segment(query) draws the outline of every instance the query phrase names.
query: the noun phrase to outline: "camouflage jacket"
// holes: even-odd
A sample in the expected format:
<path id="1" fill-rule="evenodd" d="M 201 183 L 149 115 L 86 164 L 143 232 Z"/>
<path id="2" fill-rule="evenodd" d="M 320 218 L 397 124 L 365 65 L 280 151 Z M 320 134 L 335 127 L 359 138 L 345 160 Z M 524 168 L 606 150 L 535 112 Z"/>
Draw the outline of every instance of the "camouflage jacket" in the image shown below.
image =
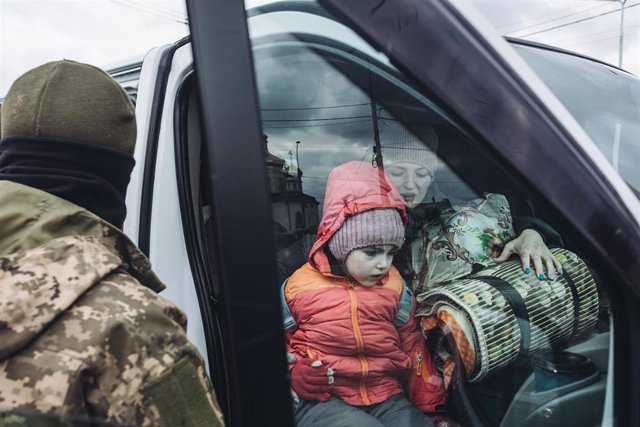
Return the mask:
<path id="1" fill-rule="evenodd" d="M 0 425 L 87 425 L 82 420 L 102 420 L 119 425 L 222 426 L 222 416 L 199 354 L 186 338 L 186 317 L 177 307 L 157 294 L 164 287 L 152 271 L 148 260 L 119 230 L 84 209 L 44 192 L 6 181 L 0 181 L 0 413 Z M 61 416 L 66 420 L 62 423 L 52 421 Z"/>

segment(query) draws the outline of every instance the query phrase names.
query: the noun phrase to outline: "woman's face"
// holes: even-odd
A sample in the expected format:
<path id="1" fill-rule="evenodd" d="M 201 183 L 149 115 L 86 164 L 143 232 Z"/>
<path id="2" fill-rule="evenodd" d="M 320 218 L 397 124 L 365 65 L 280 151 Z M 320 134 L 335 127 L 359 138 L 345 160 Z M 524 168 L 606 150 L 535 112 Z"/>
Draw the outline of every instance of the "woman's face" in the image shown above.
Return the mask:
<path id="1" fill-rule="evenodd" d="M 420 164 L 408 161 L 399 161 L 392 164 L 386 168 L 387 175 L 404 200 L 407 208 L 413 208 L 420 204 L 426 195 L 427 191 L 433 180 L 433 175 L 430 169 Z"/>

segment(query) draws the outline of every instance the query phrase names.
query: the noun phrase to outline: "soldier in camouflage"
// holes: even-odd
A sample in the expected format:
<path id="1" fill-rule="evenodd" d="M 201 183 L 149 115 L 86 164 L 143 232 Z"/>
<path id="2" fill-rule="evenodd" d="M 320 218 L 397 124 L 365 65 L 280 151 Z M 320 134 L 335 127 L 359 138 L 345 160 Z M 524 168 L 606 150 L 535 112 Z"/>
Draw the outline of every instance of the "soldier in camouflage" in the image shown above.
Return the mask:
<path id="1" fill-rule="evenodd" d="M 133 105 L 119 85 L 98 68 L 70 61 L 59 61 L 34 68 L 15 81 L 5 99 L 2 110 L 0 152 L 0 414 L 0 425 L 72 425 L 223 426 L 222 416 L 200 355 L 185 337 L 186 317 L 176 306 L 156 294 L 165 287 L 152 271 L 148 260 L 120 230 L 125 215 L 124 198 L 133 162 L 132 154 L 135 141 L 135 121 Z"/>

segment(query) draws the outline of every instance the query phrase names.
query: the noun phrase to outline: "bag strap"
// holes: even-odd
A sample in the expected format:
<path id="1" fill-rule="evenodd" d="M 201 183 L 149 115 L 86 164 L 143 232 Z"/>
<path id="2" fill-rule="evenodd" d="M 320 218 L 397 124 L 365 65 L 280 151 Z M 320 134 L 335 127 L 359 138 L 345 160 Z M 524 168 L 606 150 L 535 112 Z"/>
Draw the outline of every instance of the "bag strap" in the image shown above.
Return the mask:
<path id="1" fill-rule="evenodd" d="M 567 271 L 563 268 L 561 275 L 565 280 L 569 286 L 572 296 L 574 312 L 573 321 L 573 326 L 572 337 L 577 333 L 579 321 L 579 311 L 580 305 L 579 294 L 575 283 L 572 278 Z"/>
<path id="2" fill-rule="evenodd" d="M 500 292 L 514 312 L 521 333 L 520 346 L 521 350 L 526 351 L 530 348 L 531 336 L 530 321 L 524 300 L 518 291 L 510 284 L 506 281 L 500 278 L 489 276 L 474 276 L 473 279 L 482 281 L 488 284 Z"/>
<path id="3" fill-rule="evenodd" d="M 404 325 L 409 321 L 410 317 L 413 312 L 414 308 L 414 300 L 413 295 L 410 290 L 405 281 L 403 279 L 403 289 L 399 304 L 399 309 L 395 319 L 394 320 L 394 324 L 396 327 L 400 327 Z"/>
<path id="4" fill-rule="evenodd" d="M 285 287 L 288 280 L 289 279 L 285 279 L 280 288 L 280 293 L 281 307 L 283 320 L 283 324 L 285 331 L 293 330 L 293 329 L 297 328 L 297 324 L 294 319 L 285 298 Z"/>

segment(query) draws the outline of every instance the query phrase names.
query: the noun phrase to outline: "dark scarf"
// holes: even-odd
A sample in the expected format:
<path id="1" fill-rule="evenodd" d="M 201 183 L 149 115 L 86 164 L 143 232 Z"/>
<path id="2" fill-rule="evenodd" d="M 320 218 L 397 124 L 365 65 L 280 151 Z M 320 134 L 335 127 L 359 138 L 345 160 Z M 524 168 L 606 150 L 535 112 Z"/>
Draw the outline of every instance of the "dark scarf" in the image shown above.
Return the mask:
<path id="1" fill-rule="evenodd" d="M 405 228 L 405 243 L 398 251 L 394 257 L 394 264 L 406 282 L 410 285 L 413 283 L 415 274 L 411 265 L 411 244 L 418 236 L 422 228 L 429 222 L 437 219 L 442 211 L 452 206 L 447 198 L 442 200 L 443 201 L 430 203 L 422 203 L 415 207 L 406 209 L 408 218 L 408 222 Z"/>
<path id="2" fill-rule="evenodd" d="M 35 188 L 57 196 L 88 210 L 116 226 L 121 228 L 126 215 L 125 196 L 131 172 L 135 163 L 133 157 L 125 153 L 103 147 L 65 140 L 51 138 L 11 136 L 0 140 L 0 179 L 15 182 Z"/>
<path id="3" fill-rule="evenodd" d="M 412 242 L 417 238 L 419 233 L 426 224 L 439 218 L 440 214 L 447 209 L 451 208 L 451 205 L 448 199 L 443 199 L 438 202 L 421 203 L 413 208 L 407 208 L 408 223 L 405 229 L 405 242 Z"/>

